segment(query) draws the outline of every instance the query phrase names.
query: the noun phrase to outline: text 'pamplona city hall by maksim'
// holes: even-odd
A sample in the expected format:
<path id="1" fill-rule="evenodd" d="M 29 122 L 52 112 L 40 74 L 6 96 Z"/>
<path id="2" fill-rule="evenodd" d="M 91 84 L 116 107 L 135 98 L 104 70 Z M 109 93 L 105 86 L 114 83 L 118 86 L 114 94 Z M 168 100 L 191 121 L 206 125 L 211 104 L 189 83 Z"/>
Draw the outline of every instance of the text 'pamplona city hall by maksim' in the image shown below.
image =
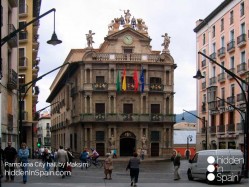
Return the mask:
<path id="1" fill-rule="evenodd" d="M 96 148 L 100 155 L 115 151 L 118 156 L 131 156 L 135 150 L 139 153 L 142 151 L 149 157 L 170 157 L 172 152 L 173 138 L 173 124 L 175 123 L 174 106 L 174 71 L 176 66 L 168 48 L 170 43 L 170 38 L 167 33 L 163 34 L 158 34 L 162 42 L 162 50 L 153 50 L 150 44 L 151 40 L 149 36 L 148 29 L 143 19 L 139 18 L 134 18 L 127 9 L 120 18 L 113 19 L 107 28 L 108 33 L 100 47 L 96 48 L 93 47 L 95 31 L 90 30 L 86 35 L 87 47 L 82 49 L 72 49 L 63 63 L 70 63 L 62 68 L 57 75 L 51 86 L 51 92 L 47 100 L 51 105 L 51 116 L 52 148 L 57 148 L 61 145 L 71 148 L 73 152 L 79 153 L 85 148 Z"/>

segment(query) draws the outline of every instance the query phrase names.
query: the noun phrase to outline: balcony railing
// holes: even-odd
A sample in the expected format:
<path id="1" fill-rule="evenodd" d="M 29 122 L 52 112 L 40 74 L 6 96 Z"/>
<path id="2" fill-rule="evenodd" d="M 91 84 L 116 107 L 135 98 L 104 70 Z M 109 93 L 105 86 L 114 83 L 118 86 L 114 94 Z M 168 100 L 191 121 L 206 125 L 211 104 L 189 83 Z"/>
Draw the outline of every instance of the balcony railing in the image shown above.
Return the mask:
<path id="1" fill-rule="evenodd" d="M 108 90 L 108 84 L 106 83 L 93 83 L 93 90 L 97 91 L 101 91 Z"/>
<path id="2" fill-rule="evenodd" d="M 226 48 L 225 47 L 221 47 L 218 51 L 218 55 L 220 58 L 225 56 Z"/>
<path id="3" fill-rule="evenodd" d="M 8 76 L 8 80 L 7 87 L 12 90 L 17 88 L 18 79 L 18 75 L 16 71 L 12 69 L 10 69 L 9 72 Z"/>
<path id="4" fill-rule="evenodd" d="M 237 123 L 236 127 L 236 131 L 239 131 L 237 132 L 243 133 L 244 131 L 244 123 L 240 122 L 242 123 Z"/>
<path id="5" fill-rule="evenodd" d="M 213 77 L 209 79 L 209 84 L 210 86 L 216 84 L 217 80 L 217 77 Z"/>
<path id="6" fill-rule="evenodd" d="M 150 84 L 150 91 L 159 91 L 159 92 L 163 91 L 164 87 L 164 85 L 159 83 L 153 83 L 155 84 Z"/>
<path id="7" fill-rule="evenodd" d="M 211 110 L 217 110 L 217 101 L 212 101 L 208 102 L 208 109 Z"/>
<path id="8" fill-rule="evenodd" d="M 237 73 L 241 74 L 244 73 L 245 73 L 246 69 L 246 63 L 244 62 L 238 65 L 237 66 Z"/>
<path id="9" fill-rule="evenodd" d="M 240 47 L 245 45 L 246 43 L 246 34 L 241 34 L 241 35 L 237 37 L 237 45 Z"/>
<path id="10" fill-rule="evenodd" d="M 13 48 L 18 46 L 17 41 L 17 37 L 15 34 L 15 36 L 8 40 L 8 44 L 12 47 L 13 47 Z M 15 31 L 16 29 L 14 25 L 13 24 L 9 24 L 8 27 L 8 34 L 9 34 Z"/>
<path id="11" fill-rule="evenodd" d="M 112 113 L 103 113 L 99 114 L 99 113 L 97 114 L 81 114 L 80 116 L 80 120 L 84 122 L 92 122 L 102 120 L 100 121 L 113 122 L 136 122 L 175 122 L 175 115 L 156 114 L 142 114 L 126 113 L 122 114 Z"/>
<path id="12" fill-rule="evenodd" d="M 229 96 L 231 97 L 227 97 L 227 102 L 231 104 L 234 104 L 235 102 L 235 96 Z"/>
<path id="13" fill-rule="evenodd" d="M 225 131 L 225 125 L 221 125 L 217 126 L 218 128 L 218 132 L 220 133 L 224 133 Z"/>
<path id="14" fill-rule="evenodd" d="M 210 55 L 210 59 L 211 58 L 215 60 L 216 58 L 216 53 L 214 52 Z"/>
<path id="15" fill-rule="evenodd" d="M 243 93 L 239 93 L 241 94 L 237 94 L 237 102 L 245 102 L 245 98 Z"/>
<path id="16" fill-rule="evenodd" d="M 225 73 L 225 72 L 218 74 L 218 82 L 224 82 L 226 80 Z"/>
<path id="17" fill-rule="evenodd" d="M 235 124 L 227 124 L 227 128 L 226 131 L 229 132 L 235 132 Z"/>
<path id="18" fill-rule="evenodd" d="M 233 40 L 231 41 L 227 44 L 227 51 L 230 52 L 234 51 L 235 49 L 235 41 Z"/>
<path id="19" fill-rule="evenodd" d="M 218 107 L 224 107 L 225 105 L 225 101 L 223 100 L 218 100 L 217 103 Z"/>
<path id="20" fill-rule="evenodd" d="M 216 134 L 216 127 L 217 126 L 213 125 L 209 127 L 209 132 L 212 134 Z"/>

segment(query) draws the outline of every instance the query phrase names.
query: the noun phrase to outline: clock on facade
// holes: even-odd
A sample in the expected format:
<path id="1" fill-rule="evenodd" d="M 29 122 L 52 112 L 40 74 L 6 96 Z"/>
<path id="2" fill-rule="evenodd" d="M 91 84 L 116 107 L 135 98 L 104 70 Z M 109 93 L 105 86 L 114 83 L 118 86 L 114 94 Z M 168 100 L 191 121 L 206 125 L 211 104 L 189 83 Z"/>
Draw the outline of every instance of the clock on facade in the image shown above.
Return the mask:
<path id="1" fill-rule="evenodd" d="M 127 34 L 127 35 L 124 36 L 123 41 L 125 44 L 129 45 L 133 43 L 133 37 L 132 36 Z"/>

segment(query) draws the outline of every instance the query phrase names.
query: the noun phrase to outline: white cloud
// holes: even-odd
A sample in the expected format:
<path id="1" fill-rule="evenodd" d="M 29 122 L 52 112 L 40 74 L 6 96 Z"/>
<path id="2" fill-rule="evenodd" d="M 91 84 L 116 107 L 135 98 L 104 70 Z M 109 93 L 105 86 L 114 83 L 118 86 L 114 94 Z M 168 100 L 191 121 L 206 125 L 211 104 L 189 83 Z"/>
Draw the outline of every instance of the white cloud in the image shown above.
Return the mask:
<path id="1" fill-rule="evenodd" d="M 196 20 L 204 18 L 214 10 L 223 0 L 207 0 L 203 1 L 197 0 L 159 0 L 155 1 L 143 0 L 128 0 L 124 1 L 110 0 L 59 0 L 42 0 L 41 14 L 53 8 L 56 8 L 56 35 L 64 42 L 56 46 L 51 46 L 46 43 L 51 37 L 53 30 L 53 15 L 50 14 L 40 19 L 39 38 L 40 46 L 38 55 L 41 59 L 39 76 L 61 65 L 64 61 L 71 49 L 82 48 L 86 47 L 86 43 L 85 34 L 90 30 L 96 33 L 94 36 L 94 48 L 98 48 L 103 41 L 108 31 L 107 25 L 116 17 L 120 17 L 124 13 L 119 9 L 124 10 L 129 9 L 132 15 L 136 18 L 143 18 L 147 25 L 150 38 L 152 39 L 151 44 L 153 50 L 162 50 L 161 44 L 163 41 L 161 34 L 168 33 L 171 38 L 170 51 L 178 67 L 175 71 L 175 113 L 181 113 L 182 109 L 191 110 L 196 110 L 196 82 L 193 78 L 196 72 L 195 35 L 193 31 Z M 49 94 L 49 88 L 56 74 L 52 73 L 37 83 L 40 87 L 41 92 L 39 96 L 39 102 L 37 106 L 37 110 L 50 104 L 45 102 Z"/>

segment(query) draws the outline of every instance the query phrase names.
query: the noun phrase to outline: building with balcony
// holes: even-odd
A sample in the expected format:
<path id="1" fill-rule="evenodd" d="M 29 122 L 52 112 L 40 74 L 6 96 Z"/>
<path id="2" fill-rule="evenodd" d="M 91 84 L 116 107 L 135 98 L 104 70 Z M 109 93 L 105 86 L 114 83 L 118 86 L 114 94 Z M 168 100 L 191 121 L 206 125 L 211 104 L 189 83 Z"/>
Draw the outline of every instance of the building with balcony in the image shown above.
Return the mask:
<path id="1" fill-rule="evenodd" d="M 197 144 L 197 150 L 205 149 L 205 144 L 208 143 L 208 149 L 224 148 L 237 149 L 244 149 L 243 128 L 245 116 L 245 97 L 242 93 L 242 90 L 234 78 L 227 74 L 224 70 L 207 59 L 200 54 L 197 59 L 197 64 L 205 78 L 201 80 L 197 81 L 197 107 L 198 115 L 208 121 L 208 142 L 205 142 L 205 131 L 200 130 L 204 127 L 200 120 L 198 121 Z M 203 20 L 198 20 L 193 32 L 196 32 L 197 53 L 200 51 L 208 56 L 243 79 L 247 80 L 248 76 L 249 58 L 249 45 L 248 41 L 249 17 L 249 1 L 243 0 L 225 0 Z M 246 85 L 242 84 L 244 92 L 246 92 Z M 205 66 L 201 66 L 199 65 L 205 61 Z M 203 82 L 207 83 L 205 88 L 203 86 Z M 233 106 L 237 107 L 239 111 L 234 108 Z"/>
<path id="2" fill-rule="evenodd" d="M 36 130 L 37 130 L 37 142 L 39 142 L 41 143 L 41 147 L 45 147 L 50 148 L 51 146 L 51 117 L 49 113 L 47 112 L 43 112 L 40 116 L 40 118 L 39 118 Z M 38 148 L 37 146 L 36 148 Z"/>
<path id="3" fill-rule="evenodd" d="M 18 136 L 18 113 L 16 112 L 18 108 L 17 92 L 18 80 L 18 76 L 17 74 L 18 70 L 18 66 L 16 63 L 18 60 L 18 48 L 17 50 L 18 42 L 18 37 L 13 37 L 4 44 L 1 48 L 0 81 L 0 129 L 0 140 L 3 149 L 7 146 L 7 142 L 10 141 L 12 142 L 12 146 L 17 148 L 18 142 L 17 144 Z M 7 0 L 5 1 L 1 0 L 1 45 L 2 43 L 2 39 L 6 37 L 15 30 L 18 26 L 18 0 Z"/>
<path id="4" fill-rule="evenodd" d="M 39 49 L 39 44 L 38 40 L 39 36 L 38 32 L 39 24 L 39 20 L 33 24 L 30 25 L 18 33 L 19 41 L 18 49 L 19 57 L 17 61 L 19 69 L 18 79 L 19 81 L 19 87 L 26 83 L 30 82 L 38 77 L 39 67 L 38 67 L 40 60 L 36 53 Z M 34 83 L 30 89 L 26 88 L 26 87 L 21 90 L 20 91 L 22 99 L 22 109 L 23 115 L 22 113 L 23 126 L 22 124 L 23 132 L 23 141 L 25 141 L 29 147 L 33 148 L 32 143 L 37 141 L 36 136 L 32 136 L 33 132 L 32 126 L 35 127 L 37 122 L 34 118 L 36 110 L 36 105 L 38 101 L 39 89 Z M 40 15 L 41 0 L 35 0 L 31 1 L 29 0 L 19 0 L 19 27 L 31 21 Z"/>
<path id="5" fill-rule="evenodd" d="M 174 70 L 176 66 L 172 57 L 169 52 L 165 50 L 161 51 L 152 50 L 150 44 L 151 40 L 146 29 L 141 27 L 141 23 L 133 26 L 128 23 L 120 25 L 119 19 L 115 24 L 109 27 L 108 35 L 104 39 L 104 41 L 98 49 L 89 46 L 83 49 L 72 49 L 65 60 L 71 64 L 64 66 L 57 75 L 51 86 L 51 92 L 46 102 L 52 103 L 51 112 L 51 118 L 52 148 L 58 148 L 60 144 L 66 147 L 70 147 L 73 152 L 80 153 L 83 148 L 96 148 L 100 155 L 116 150 L 118 156 L 130 156 L 135 151 L 139 152 L 143 150 L 147 156 L 159 156 L 170 157 L 172 152 L 173 130 L 173 125 L 175 122 L 174 107 Z"/>

